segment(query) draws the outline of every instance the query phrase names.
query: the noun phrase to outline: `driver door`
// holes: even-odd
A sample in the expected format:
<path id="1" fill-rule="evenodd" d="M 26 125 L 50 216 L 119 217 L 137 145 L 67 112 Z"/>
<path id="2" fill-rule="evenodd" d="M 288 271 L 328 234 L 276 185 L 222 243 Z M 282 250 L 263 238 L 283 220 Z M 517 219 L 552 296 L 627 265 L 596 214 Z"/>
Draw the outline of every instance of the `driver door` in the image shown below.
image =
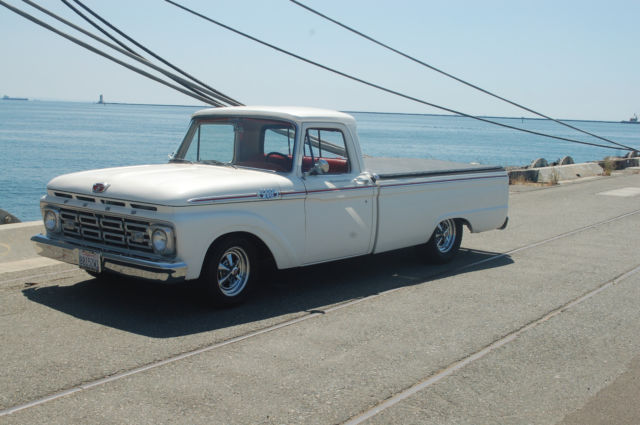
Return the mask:
<path id="1" fill-rule="evenodd" d="M 370 252 L 372 241 L 374 219 L 373 214 L 374 186 L 370 180 L 360 175 L 360 171 L 351 159 L 345 137 L 348 133 L 344 127 L 335 124 L 323 125 L 314 123 L 303 127 L 303 148 L 301 170 L 305 174 L 304 182 L 306 189 L 305 211 L 306 223 L 306 238 L 304 258 L 305 264 L 309 264 L 366 254 Z M 321 160 L 327 162 L 329 166 L 327 172 L 315 172 L 312 167 Z"/>

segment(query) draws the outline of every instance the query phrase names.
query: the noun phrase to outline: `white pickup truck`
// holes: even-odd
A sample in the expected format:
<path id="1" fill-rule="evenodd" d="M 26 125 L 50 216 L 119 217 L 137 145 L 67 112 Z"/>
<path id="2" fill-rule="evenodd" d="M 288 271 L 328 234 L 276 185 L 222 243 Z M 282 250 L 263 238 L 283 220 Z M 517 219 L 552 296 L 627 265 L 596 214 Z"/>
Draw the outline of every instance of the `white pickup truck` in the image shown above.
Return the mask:
<path id="1" fill-rule="evenodd" d="M 422 159 L 372 158 L 361 155 L 354 118 L 348 114 L 320 109 L 292 107 L 228 107 L 203 110 L 194 114 L 187 134 L 168 164 L 146 165 L 84 171 L 56 177 L 48 183 L 41 205 L 46 233 L 32 237 L 39 254 L 78 265 L 92 274 L 111 273 L 161 281 L 200 280 L 215 304 L 233 304 L 245 298 L 268 264 L 285 269 L 414 246 L 423 245 L 426 257 L 439 263 L 451 260 L 460 247 L 463 224 L 475 233 L 507 226 L 508 178 L 504 168 Z"/>

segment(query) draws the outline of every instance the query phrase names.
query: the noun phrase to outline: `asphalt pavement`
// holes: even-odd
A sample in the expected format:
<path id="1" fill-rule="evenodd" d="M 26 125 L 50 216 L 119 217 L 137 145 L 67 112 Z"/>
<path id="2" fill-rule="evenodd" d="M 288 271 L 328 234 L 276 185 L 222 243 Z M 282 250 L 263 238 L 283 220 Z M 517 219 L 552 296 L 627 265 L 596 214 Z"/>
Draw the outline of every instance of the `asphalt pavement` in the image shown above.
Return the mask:
<path id="1" fill-rule="evenodd" d="M 0 359 L 0 424 L 78 423 L 269 424 L 640 424 L 640 250 L 640 174 L 626 174 L 582 180 L 550 187 L 512 186 L 510 198 L 510 221 L 507 230 L 464 235 L 461 253 L 452 263 L 440 267 L 426 264 L 417 248 L 277 273 L 244 306 L 214 311 L 192 284 L 165 286 L 126 279 L 95 279 L 71 265 L 37 261 L 20 234 L 0 231 Z"/>

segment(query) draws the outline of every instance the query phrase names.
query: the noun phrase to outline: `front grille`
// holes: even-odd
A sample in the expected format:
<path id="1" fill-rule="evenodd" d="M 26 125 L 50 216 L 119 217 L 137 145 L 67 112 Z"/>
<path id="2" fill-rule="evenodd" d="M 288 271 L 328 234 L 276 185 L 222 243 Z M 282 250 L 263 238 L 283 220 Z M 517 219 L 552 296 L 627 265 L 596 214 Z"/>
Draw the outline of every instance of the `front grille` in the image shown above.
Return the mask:
<path id="1" fill-rule="evenodd" d="M 114 200 L 110 199 L 105 199 L 81 195 L 77 194 L 54 191 L 53 195 L 67 199 L 75 199 L 83 202 L 100 203 L 111 206 L 126 207 L 130 207 L 133 209 L 139 209 L 151 211 L 157 211 L 157 206 L 134 203 L 127 201 Z"/>
<path id="2" fill-rule="evenodd" d="M 143 220 L 135 220 L 130 218 L 106 214 L 74 210 L 66 208 L 60 210 L 60 214 L 63 234 L 68 237 L 107 246 L 149 253 L 153 252 L 150 238 L 151 232 L 151 223 Z"/>

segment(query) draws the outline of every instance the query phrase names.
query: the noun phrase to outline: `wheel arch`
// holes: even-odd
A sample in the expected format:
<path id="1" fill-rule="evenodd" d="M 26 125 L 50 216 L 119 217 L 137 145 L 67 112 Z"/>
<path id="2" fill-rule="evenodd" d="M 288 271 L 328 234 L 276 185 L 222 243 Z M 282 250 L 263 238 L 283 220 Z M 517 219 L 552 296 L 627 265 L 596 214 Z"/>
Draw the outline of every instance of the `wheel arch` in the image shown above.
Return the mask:
<path id="1" fill-rule="evenodd" d="M 453 219 L 456 221 L 462 222 L 461 223 L 461 224 L 467 227 L 470 232 L 473 232 L 473 228 L 469 220 L 465 218 L 459 217 Z"/>
<path id="2" fill-rule="evenodd" d="M 210 212 L 206 210 L 202 211 L 197 211 L 192 214 L 184 214 L 176 224 L 177 248 L 180 258 L 188 264 L 188 279 L 198 279 L 202 274 L 202 269 L 207 255 L 213 246 L 223 238 L 227 238 L 233 235 L 243 235 L 256 243 L 256 247 L 268 254 L 268 258 L 273 258 L 278 269 L 285 269 L 298 265 L 299 240 L 292 238 L 292 232 L 286 233 L 267 218 L 254 212 L 235 209 Z"/>
<path id="3" fill-rule="evenodd" d="M 219 244 L 224 241 L 235 238 L 242 238 L 250 241 L 254 246 L 256 250 L 256 253 L 262 264 L 267 267 L 277 267 L 277 263 L 271 250 L 267 244 L 258 236 L 250 232 L 244 231 L 233 231 L 221 235 L 211 242 L 204 257 L 205 262 L 213 249 Z M 202 267 L 200 272 L 202 274 Z"/>
<path id="4" fill-rule="evenodd" d="M 438 224 L 443 221 L 450 219 L 456 222 L 460 222 L 463 226 L 466 226 L 469 231 L 473 233 L 473 227 L 470 220 L 466 217 L 461 215 L 455 214 L 446 214 L 437 218 L 433 224 L 431 231 L 428 235 L 429 239 L 435 231 Z"/>

